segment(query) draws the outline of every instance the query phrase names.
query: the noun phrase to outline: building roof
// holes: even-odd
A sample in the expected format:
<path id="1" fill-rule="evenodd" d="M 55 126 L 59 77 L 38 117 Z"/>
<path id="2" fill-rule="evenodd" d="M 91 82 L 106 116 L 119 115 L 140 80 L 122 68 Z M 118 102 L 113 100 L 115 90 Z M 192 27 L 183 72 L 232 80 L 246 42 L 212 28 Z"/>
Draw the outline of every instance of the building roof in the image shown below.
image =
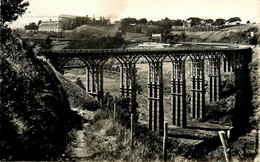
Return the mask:
<path id="1" fill-rule="evenodd" d="M 152 37 L 161 37 L 161 34 L 152 34 Z"/>

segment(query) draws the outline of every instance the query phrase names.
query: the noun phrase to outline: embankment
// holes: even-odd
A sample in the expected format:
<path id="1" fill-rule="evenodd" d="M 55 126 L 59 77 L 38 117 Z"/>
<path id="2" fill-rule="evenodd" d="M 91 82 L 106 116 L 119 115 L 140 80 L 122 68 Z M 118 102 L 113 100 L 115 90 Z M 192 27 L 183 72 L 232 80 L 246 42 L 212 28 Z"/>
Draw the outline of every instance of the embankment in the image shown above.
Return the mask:
<path id="1" fill-rule="evenodd" d="M 78 90 L 72 89 L 77 85 L 70 85 L 71 83 L 58 76 L 56 71 L 52 67 L 44 58 L 36 56 L 37 48 L 26 44 L 12 31 L 10 29 L 2 28 L 2 36 L 0 61 L 1 73 L 0 77 L 1 87 L 1 98 L 0 121 L 1 125 L 0 130 L 0 160 L 57 160 L 64 152 L 67 142 L 66 134 L 82 120 L 75 112 L 71 110 L 71 106 L 77 107 L 81 107 L 86 109 L 95 110 L 99 105 L 95 103 L 93 99 L 86 95 L 78 94 Z M 82 106 L 83 101 L 85 105 Z"/>

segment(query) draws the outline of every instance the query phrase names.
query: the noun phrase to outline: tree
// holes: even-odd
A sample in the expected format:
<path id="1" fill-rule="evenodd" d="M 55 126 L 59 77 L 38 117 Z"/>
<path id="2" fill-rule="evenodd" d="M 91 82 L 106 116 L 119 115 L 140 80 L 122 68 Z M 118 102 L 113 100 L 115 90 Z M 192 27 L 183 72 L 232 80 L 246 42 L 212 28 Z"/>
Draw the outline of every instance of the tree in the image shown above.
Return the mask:
<path id="1" fill-rule="evenodd" d="M 226 20 L 222 18 L 219 18 L 215 20 L 215 24 L 219 26 L 221 26 L 225 24 L 226 22 Z"/>
<path id="2" fill-rule="evenodd" d="M 51 49 L 52 47 L 51 42 L 52 44 L 52 41 L 49 36 L 48 36 L 45 41 L 45 43 L 44 48 L 47 49 Z"/>
<path id="3" fill-rule="evenodd" d="M 191 26 L 201 25 L 201 21 L 202 19 L 195 17 L 191 17 L 186 20 L 189 21 L 190 21 Z"/>
<path id="4" fill-rule="evenodd" d="M 86 90 L 84 85 L 80 79 L 81 78 L 77 78 L 77 80 L 75 82 L 76 86 L 77 85 L 84 90 Z"/>
<path id="5" fill-rule="evenodd" d="M 211 19 L 210 19 L 206 19 L 205 22 L 207 24 L 211 24 L 215 21 Z"/>
<path id="6" fill-rule="evenodd" d="M 123 18 L 121 22 L 122 26 L 126 26 L 132 24 L 136 24 L 137 22 L 138 21 L 134 18 L 124 18 L 124 20 Z"/>
<path id="7" fill-rule="evenodd" d="M 18 17 L 25 13 L 26 10 L 29 5 L 29 2 L 23 2 L 23 0 L 2 0 L 1 3 L 1 25 L 3 25 L 7 22 L 12 22 L 16 20 L 17 20 Z"/>
<path id="8" fill-rule="evenodd" d="M 25 25 L 25 29 L 28 30 L 37 30 L 38 28 L 38 27 L 35 22 L 31 22 L 29 25 Z"/>
<path id="9" fill-rule="evenodd" d="M 159 22 L 159 26 L 163 27 L 163 29 L 167 30 L 171 29 L 172 25 L 172 20 L 168 19 L 170 18 L 165 17 L 165 19 L 163 19 Z"/>
<path id="10" fill-rule="evenodd" d="M 183 21 L 179 19 L 175 20 L 174 20 L 172 24 L 175 26 L 183 26 Z"/>
<path id="11" fill-rule="evenodd" d="M 39 26 L 42 22 L 42 20 L 39 20 L 37 25 Z"/>
<path id="12" fill-rule="evenodd" d="M 241 22 L 241 19 L 238 17 L 233 17 L 227 20 L 229 23 L 237 22 Z"/>
<path id="13" fill-rule="evenodd" d="M 142 19 L 138 20 L 138 24 L 146 24 L 148 22 L 146 18 L 140 18 Z"/>

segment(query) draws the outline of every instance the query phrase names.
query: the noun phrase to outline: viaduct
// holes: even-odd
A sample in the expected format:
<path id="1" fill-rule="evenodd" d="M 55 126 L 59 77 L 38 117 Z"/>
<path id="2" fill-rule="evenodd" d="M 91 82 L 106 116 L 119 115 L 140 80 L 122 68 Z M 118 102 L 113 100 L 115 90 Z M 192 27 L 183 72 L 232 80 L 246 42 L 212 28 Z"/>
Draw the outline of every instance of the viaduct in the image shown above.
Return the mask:
<path id="1" fill-rule="evenodd" d="M 86 67 L 86 92 L 102 102 L 103 94 L 103 66 L 109 58 L 116 58 L 120 64 L 120 84 L 121 94 L 123 98 L 128 99 L 131 113 L 136 114 L 136 72 L 136 63 L 141 57 L 146 59 L 149 65 L 148 76 L 148 98 L 149 120 L 149 129 L 155 131 L 162 133 L 163 129 L 164 116 L 163 89 L 163 63 L 166 58 L 170 59 L 172 64 L 171 89 L 171 104 L 173 112 L 172 124 L 184 128 L 187 126 L 186 95 L 185 66 L 185 61 L 191 61 L 191 90 L 190 94 L 191 98 L 191 117 L 195 119 L 203 119 L 205 115 L 205 90 L 204 85 L 205 69 L 204 71 L 205 60 L 208 60 L 209 92 L 209 102 L 214 102 L 219 100 L 221 95 L 220 80 L 222 72 L 229 72 L 237 69 L 247 62 L 251 52 L 251 48 L 237 48 L 233 47 L 221 48 L 196 48 L 172 48 L 150 49 L 74 49 L 52 50 L 42 49 L 41 53 L 51 60 L 57 70 L 62 69 L 70 59 L 77 58 L 84 62 Z"/>

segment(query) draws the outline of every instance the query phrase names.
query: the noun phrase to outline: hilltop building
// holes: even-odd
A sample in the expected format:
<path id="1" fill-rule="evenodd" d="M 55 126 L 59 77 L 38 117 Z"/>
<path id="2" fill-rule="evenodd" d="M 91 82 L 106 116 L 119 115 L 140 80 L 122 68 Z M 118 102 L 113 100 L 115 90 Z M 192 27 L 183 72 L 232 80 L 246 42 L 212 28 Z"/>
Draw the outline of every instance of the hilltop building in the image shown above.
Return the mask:
<path id="1" fill-rule="evenodd" d="M 41 22 L 41 23 L 38 28 L 39 31 L 46 31 L 50 32 L 51 31 L 55 32 L 59 32 L 63 31 L 62 27 L 62 23 L 59 21 L 52 21 L 52 19 L 48 20 L 50 21 L 45 21 Z"/>
<path id="2" fill-rule="evenodd" d="M 43 21 L 41 23 L 38 28 L 39 31 L 44 31 L 51 32 L 49 31 L 58 32 L 62 32 L 63 30 L 62 25 L 63 27 L 63 23 L 61 23 L 67 19 L 72 19 L 77 17 L 78 16 L 63 14 L 61 15 L 56 19 L 51 19 Z"/>
<path id="3" fill-rule="evenodd" d="M 153 41 L 158 42 L 162 42 L 162 35 L 160 34 L 152 34 L 151 39 Z"/>
<path id="4" fill-rule="evenodd" d="M 115 26 L 115 29 L 119 30 L 122 26 L 121 21 L 116 21 L 114 22 Z"/>

